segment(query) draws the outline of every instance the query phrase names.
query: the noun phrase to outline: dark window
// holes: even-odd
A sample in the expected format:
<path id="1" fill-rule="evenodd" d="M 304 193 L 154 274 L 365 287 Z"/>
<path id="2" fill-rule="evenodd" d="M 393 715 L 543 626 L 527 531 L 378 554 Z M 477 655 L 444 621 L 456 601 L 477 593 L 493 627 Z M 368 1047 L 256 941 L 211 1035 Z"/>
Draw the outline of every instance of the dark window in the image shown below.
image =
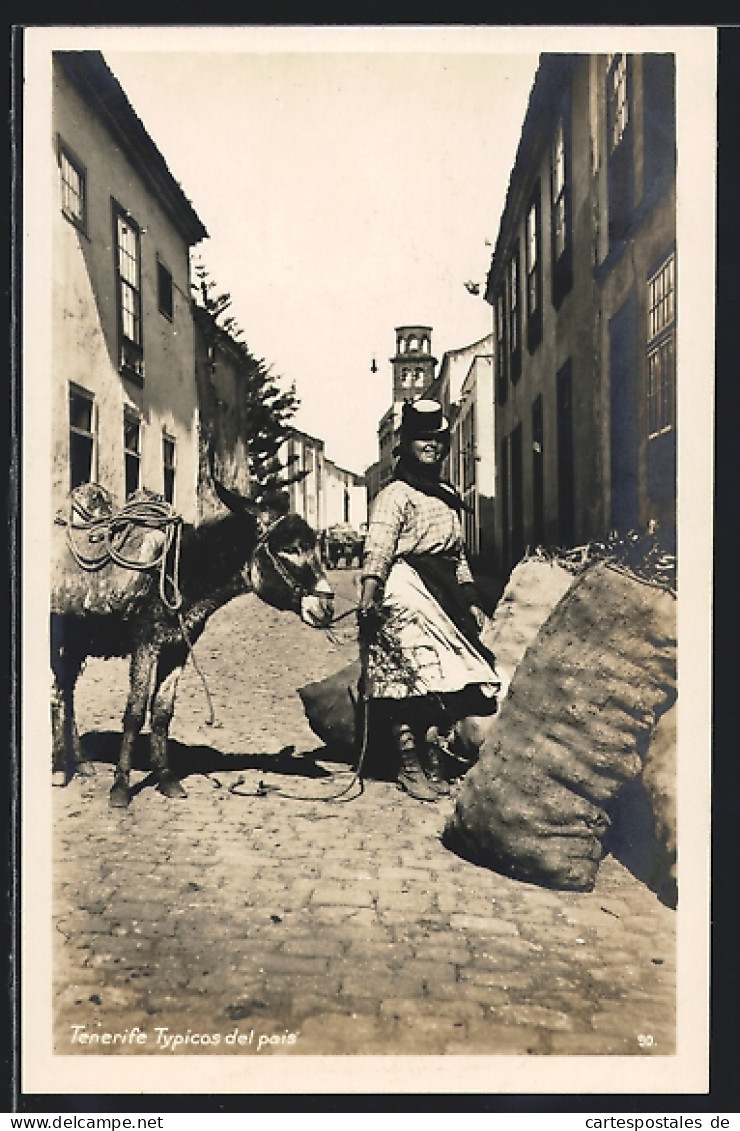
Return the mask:
<path id="1" fill-rule="evenodd" d="M 125 375 L 141 383 L 144 375 L 141 306 L 141 292 L 140 231 L 134 221 L 118 207 L 114 206 L 116 266 L 120 356 L 120 368 Z"/>
<path id="2" fill-rule="evenodd" d="M 466 491 L 475 486 L 476 476 L 475 414 L 475 406 L 473 402 L 463 420 L 460 428 L 462 448 L 462 488 Z"/>
<path id="3" fill-rule="evenodd" d="M 70 438 L 69 442 L 70 454 L 70 489 L 91 481 L 92 476 L 95 441 L 94 428 L 94 399 L 91 395 L 76 387 L 69 387 L 69 420 Z"/>
<path id="4" fill-rule="evenodd" d="M 569 360 L 557 374 L 557 430 L 558 500 L 559 540 L 561 546 L 568 547 L 573 545 L 575 537 L 575 482 L 572 383 L 571 364 Z"/>
<path id="5" fill-rule="evenodd" d="M 526 225 L 525 264 L 526 276 L 527 344 L 530 353 L 536 348 L 542 338 L 542 306 L 541 237 L 540 184 L 538 180 L 527 214 Z"/>
<path id="6" fill-rule="evenodd" d="M 544 448 L 543 409 L 542 396 L 538 395 L 532 406 L 532 479 L 533 501 L 533 539 L 535 546 L 543 545 L 545 536 L 544 531 Z"/>
<path id="7" fill-rule="evenodd" d="M 125 497 L 127 498 L 140 487 L 141 439 L 141 421 L 138 415 L 127 408 L 124 412 L 124 449 L 125 471 Z"/>
<path id="8" fill-rule="evenodd" d="M 607 103 L 609 138 L 609 153 L 611 154 L 624 139 L 630 119 L 630 110 L 628 98 L 627 63 L 627 57 L 623 54 L 619 53 L 610 56 L 607 83 Z"/>
<path id="9" fill-rule="evenodd" d="M 633 132 L 632 117 L 632 61 L 629 55 L 617 54 L 609 57 L 606 81 L 607 107 L 609 243 L 611 247 L 624 236 L 631 220 L 634 192 Z"/>
<path id="10" fill-rule="evenodd" d="M 565 206 L 566 184 L 566 158 L 564 124 L 562 117 L 557 124 L 552 148 L 551 169 L 552 232 L 553 236 L 553 258 L 556 262 L 563 253 L 567 244 L 568 234 L 566 210 Z"/>
<path id="11" fill-rule="evenodd" d="M 61 206 L 63 215 L 82 230 L 86 231 L 87 224 L 86 205 L 86 177 L 84 168 L 60 140 L 58 150 L 58 156 L 60 172 L 61 198 Z"/>
<path id="12" fill-rule="evenodd" d="M 513 430 L 511 434 L 511 514 L 512 540 L 511 544 L 513 561 L 517 562 L 524 556 L 524 508 L 522 442 L 522 426 L 520 422 Z"/>
<path id="13" fill-rule="evenodd" d="M 506 279 L 506 293 L 509 369 L 509 375 L 512 383 L 516 383 L 521 373 L 521 324 L 519 298 L 520 285 L 519 280 L 519 245 L 517 241 L 508 264 Z"/>
<path id="14" fill-rule="evenodd" d="M 506 569 L 511 565 L 510 556 L 510 532 L 509 528 L 510 516 L 509 496 L 510 484 L 509 462 L 510 456 L 510 445 L 509 436 L 504 436 L 501 441 L 500 472 L 499 494 L 501 501 L 501 525 L 503 564 Z"/>
<path id="15" fill-rule="evenodd" d="M 644 141 L 643 147 L 644 161 L 643 192 L 647 202 L 653 202 L 668 189 L 675 179 L 676 164 L 675 60 L 673 54 L 655 54 L 649 53 L 642 56 L 644 102 L 643 119 Z"/>
<path id="16" fill-rule="evenodd" d="M 609 370 L 610 392 L 609 417 L 610 443 L 610 527 L 622 534 L 637 528 L 639 510 L 640 410 L 637 379 L 640 368 L 638 333 L 641 322 L 637 296 L 637 288 L 632 286 L 623 304 L 609 322 Z"/>
<path id="17" fill-rule="evenodd" d="M 171 321 L 174 313 L 174 297 L 172 276 L 170 272 L 161 261 L 157 261 L 157 270 L 158 310 Z"/>
<path id="18" fill-rule="evenodd" d="M 508 360 L 506 342 L 506 325 L 505 302 L 503 293 L 499 293 L 494 306 L 496 346 L 495 358 L 496 390 L 495 395 L 497 404 L 502 404 L 506 402 L 508 391 Z"/>
<path id="19" fill-rule="evenodd" d="M 571 111 L 570 92 L 568 92 L 555 128 L 551 151 L 550 171 L 551 213 L 552 301 L 557 309 L 572 285 L 572 237 L 570 155 L 571 141 Z"/>
<path id="20" fill-rule="evenodd" d="M 163 471 L 164 497 L 169 503 L 173 504 L 175 499 L 175 477 L 176 465 L 175 461 L 176 449 L 176 442 L 174 438 L 165 434 L 163 437 Z"/>

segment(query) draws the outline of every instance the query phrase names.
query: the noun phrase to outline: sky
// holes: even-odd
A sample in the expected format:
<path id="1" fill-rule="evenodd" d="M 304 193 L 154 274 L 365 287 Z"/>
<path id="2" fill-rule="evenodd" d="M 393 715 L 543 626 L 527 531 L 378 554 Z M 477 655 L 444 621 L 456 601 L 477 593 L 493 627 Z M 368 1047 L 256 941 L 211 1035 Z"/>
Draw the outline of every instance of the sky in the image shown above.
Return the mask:
<path id="1" fill-rule="evenodd" d="M 101 33 L 100 50 L 210 235 L 195 250 L 221 291 L 231 293 L 233 314 L 250 349 L 296 388 L 301 403 L 294 424 L 325 441 L 327 457 L 360 474 L 377 456 L 377 423 L 391 402 L 391 366 L 396 326 L 414 322 L 432 326 L 433 355 L 470 344 L 491 332 L 491 309 L 482 297 L 469 294 L 465 281 L 483 283 L 488 269 L 538 56 L 473 50 L 420 50 L 412 38 L 388 51 L 356 38 L 346 50 L 292 42 L 277 50 L 252 50 L 248 35 L 210 49 L 207 36 L 172 47 L 172 42 L 108 39 Z"/>

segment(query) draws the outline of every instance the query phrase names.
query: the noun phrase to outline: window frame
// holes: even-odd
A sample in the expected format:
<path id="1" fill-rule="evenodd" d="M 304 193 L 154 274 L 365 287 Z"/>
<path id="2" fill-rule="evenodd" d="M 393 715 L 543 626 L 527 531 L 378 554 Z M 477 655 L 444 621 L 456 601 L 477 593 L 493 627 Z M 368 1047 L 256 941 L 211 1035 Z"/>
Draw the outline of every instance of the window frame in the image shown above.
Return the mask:
<path id="1" fill-rule="evenodd" d="M 495 357 L 495 403 L 502 405 L 506 402 L 508 394 L 508 354 L 506 340 L 506 304 L 504 287 L 502 286 L 497 293 L 494 305 L 494 323 L 496 343 Z"/>
<path id="2" fill-rule="evenodd" d="M 174 282 L 172 273 L 160 257 L 157 255 L 157 301 L 159 313 L 169 321 L 173 323 L 175 307 Z M 166 276 L 169 301 L 164 306 L 162 300 L 163 290 L 162 286 L 163 276 Z"/>
<path id="3" fill-rule="evenodd" d="M 173 434 L 164 429 L 162 435 L 163 494 L 167 502 L 174 505 L 175 501 L 177 462 L 177 440 Z M 168 461 L 168 445 L 171 451 L 171 461 Z"/>
<path id="4" fill-rule="evenodd" d="M 618 53 L 607 56 L 607 67 L 605 75 L 607 182 L 608 216 L 608 238 L 610 250 L 625 240 L 632 221 L 635 189 L 634 119 L 633 56 L 628 53 Z M 621 97 L 618 101 L 611 89 L 612 77 L 618 66 L 622 66 L 620 85 Z M 618 138 L 615 135 L 615 102 L 617 107 L 619 126 Z"/>
<path id="5" fill-rule="evenodd" d="M 74 382 L 70 381 L 68 385 L 68 428 L 69 446 L 68 467 L 70 487 L 70 491 L 81 483 L 93 481 L 97 476 L 97 456 L 98 452 L 97 433 L 97 406 L 94 394 L 88 390 Z M 89 479 L 80 479 L 77 483 L 73 474 L 75 461 L 73 457 L 73 436 L 90 442 L 89 465 Z M 90 407 L 90 429 L 86 429 L 77 424 L 73 424 L 71 410 L 73 397 L 86 401 Z"/>
<path id="6" fill-rule="evenodd" d="M 477 487 L 476 425 L 475 401 L 473 400 L 461 421 L 460 428 L 461 484 L 464 493 Z"/>
<path id="7" fill-rule="evenodd" d="M 551 149 L 551 205 L 553 256 L 553 261 L 557 262 L 565 251 L 568 240 L 568 227 L 566 211 L 566 187 L 567 183 L 565 129 L 563 114 L 558 117 Z M 562 232 L 562 247 L 558 236 Z"/>
<path id="8" fill-rule="evenodd" d="M 674 248 L 663 259 L 659 265 L 647 278 L 646 300 L 646 373 L 647 431 L 648 441 L 676 429 L 676 253 Z M 666 278 L 669 286 L 663 283 Z"/>
<path id="9" fill-rule="evenodd" d="M 527 326 L 527 346 L 530 353 L 534 352 L 542 338 L 542 239 L 541 186 L 538 178 L 533 189 L 525 217 L 525 303 Z M 534 212 L 534 231 L 530 232 L 530 218 Z"/>
<path id="10" fill-rule="evenodd" d="M 142 487 L 141 465 L 142 461 L 142 415 L 134 408 L 124 405 L 123 418 L 124 481 L 124 498 L 128 499 L 132 493 Z M 136 448 L 129 446 L 127 432 L 134 424 L 136 428 Z M 129 487 L 129 468 L 136 466 L 136 486 Z"/>
<path id="11" fill-rule="evenodd" d="M 57 138 L 57 157 L 60 179 L 60 209 L 65 219 L 87 236 L 88 228 L 87 179 L 87 168 L 58 133 Z M 80 189 L 79 198 L 81 203 L 79 216 L 66 205 L 65 198 L 65 187 L 70 183 L 65 179 L 64 160 L 73 169 L 80 181 Z"/>
<path id="12" fill-rule="evenodd" d="M 129 212 L 116 201 L 112 199 L 114 266 L 116 290 L 117 323 L 119 351 L 119 372 L 137 384 L 143 385 L 144 377 L 143 305 L 142 296 L 141 229 Z M 133 235 L 135 255 L 131 257 L 129 251 L 121 242 L 121 229 L 120 224 Z M 134 265 L 135 281 L 128 277 L 122 270 L 122 253 L 128 254 Z M 133 319 L 133 329 L 139 332 L 133 338 L 127 331 L 127 316 Z M 130 309 L 126 299 L 133 295 L 133 309 Z"/>
<path id="13" fill-rule="evenodd" d="M 520 292 L 521 286 L 520 279 L 521 275 L 520 262 L 520 241 L 517 239 L 507 262 L 505 287 L 506 299 L 508 339 L 507 350 L 509 365 L 509 376 L 512 384 L 516 384 L 521 374 L 521 313 Z"/>
<path id="14" fill-rule="evenodd" d="M 629 83 L 629 56 L 625 53 L 620 52 L 607 55 L 607 83 L 606 96 L 607 118 L 607 140 L 609 157 L 613 154 L 625 139 L 632 120 Z M 619 69 L 618 85 L 613 87 L 613 78 Z M 618 136 L 616 136 L 615 120 L 618 127 Z"/>
<path id="15" fill-rule="evenodd" d="M 550 244 L 551 266 L 551 297 L 554 308 L 558 309 L 571 288 L 573 279 L 572 262 L 572 186 L 571 163 L 572 123 L 572 99 L 570 89 L 564 95 L 558 110 L 555 127 L 550 146 Z"/>

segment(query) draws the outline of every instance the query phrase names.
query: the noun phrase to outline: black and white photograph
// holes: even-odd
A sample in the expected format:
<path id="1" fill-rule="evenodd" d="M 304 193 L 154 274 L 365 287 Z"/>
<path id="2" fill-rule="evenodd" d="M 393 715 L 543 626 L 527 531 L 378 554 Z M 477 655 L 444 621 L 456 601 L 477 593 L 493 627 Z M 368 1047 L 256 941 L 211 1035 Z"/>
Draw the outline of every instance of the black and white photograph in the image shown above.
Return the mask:
<path id="1" fill-rule="evenodd" d="M 716 29 L 706 27 L 266 26 L 137 27 L 26 27 L 23 46 L 22 479 L 22 548 L 21 1071 L 24 1092 L 43 1094 L 160 1094 L 424 1092 L 700 1094 L 708 1089 L 711 564 Z"/>

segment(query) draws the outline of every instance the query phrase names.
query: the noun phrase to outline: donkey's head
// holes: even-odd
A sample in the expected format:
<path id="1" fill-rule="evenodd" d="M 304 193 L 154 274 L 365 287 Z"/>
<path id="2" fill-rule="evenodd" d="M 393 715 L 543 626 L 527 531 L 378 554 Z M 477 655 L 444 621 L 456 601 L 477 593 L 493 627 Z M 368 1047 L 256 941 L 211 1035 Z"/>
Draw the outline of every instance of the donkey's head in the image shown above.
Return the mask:
<path id="1" fill-rule="evenodd" d="M 295 513 L 288 513 L 288 495 L 284 492 L 275 492 L 256 501 L 230 491 L 214 479 L 216 492 L 223 503 L 233 512 L 251 520 L 256 526 L 255 544 L 244 566 L 243 575 L 250 588 L 264 601 L 277 609 L 294 611 L 310 627 L 325 627 L 331 622 L 333 614 L 333 594 L 324 572 L 317 549 L 317 535 L 305 520 Z"/>

